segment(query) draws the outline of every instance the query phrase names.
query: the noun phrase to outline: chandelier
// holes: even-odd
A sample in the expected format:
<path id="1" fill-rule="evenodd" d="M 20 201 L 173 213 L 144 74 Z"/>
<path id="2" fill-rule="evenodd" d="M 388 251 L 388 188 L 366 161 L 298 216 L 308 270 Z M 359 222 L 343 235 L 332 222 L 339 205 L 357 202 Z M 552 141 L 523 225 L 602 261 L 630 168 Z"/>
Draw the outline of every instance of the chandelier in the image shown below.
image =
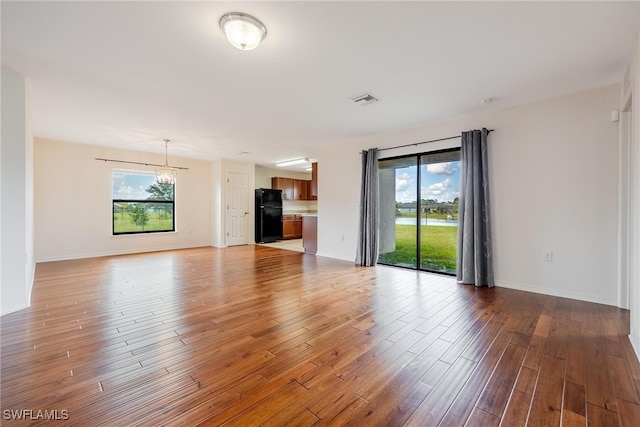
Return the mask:
<path id="1" fill-rule="evenodd" d="M 167 185 L 171 185 L 175 184 L 175 180 L 177 173 L 177 169 L 169 166 L 168 161 L 168 139 L 164 139 L 165 143 L 165 162 L 164 166 L 156 168 L 156 180 L 158 184 Z"/>

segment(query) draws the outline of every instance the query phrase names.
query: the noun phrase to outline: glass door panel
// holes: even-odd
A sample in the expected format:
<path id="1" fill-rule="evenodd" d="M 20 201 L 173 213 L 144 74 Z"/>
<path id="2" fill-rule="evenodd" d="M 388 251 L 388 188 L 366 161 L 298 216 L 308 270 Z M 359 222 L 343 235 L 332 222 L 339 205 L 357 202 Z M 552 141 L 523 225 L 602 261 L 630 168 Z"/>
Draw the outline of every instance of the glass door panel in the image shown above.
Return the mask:
<path id="1" fill-rule="evenodd" d="M 418 230 L 417 225 L 418 203 L 417 205 L 418 157 L 407 157 L 405 158 L 379 160 L 379 211 L 380 215 L 379 244 L 379 263 L 412 268 L 417 268 L 418 263 L 417 246 Z"/>
<path id="2" fill-rule="evenodd" d="M 459 150 L 428 154 L 420 156 L 420 201 L 419 205 L 420 221 L 420 233 L 419 237 L 420 247 L 420 269 L 451 274 L 456 274 L 457 250 L 458 210 L 460 162 Z"/>

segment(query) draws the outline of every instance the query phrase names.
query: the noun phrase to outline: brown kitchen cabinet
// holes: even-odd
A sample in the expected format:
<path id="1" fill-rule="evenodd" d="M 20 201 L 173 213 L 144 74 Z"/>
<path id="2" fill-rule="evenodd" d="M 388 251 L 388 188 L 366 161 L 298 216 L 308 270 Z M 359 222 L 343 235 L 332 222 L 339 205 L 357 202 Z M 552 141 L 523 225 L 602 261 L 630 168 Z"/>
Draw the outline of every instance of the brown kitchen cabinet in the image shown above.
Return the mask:
<path id="1" fill-rule="evenodd" d="M 295 239 L 295 215 L 284 214 L 286 215 L 282 215 L 283 240 L 290 239 Z"/>
<path id="2" fill-rule="evenodd" d="M 305 180 L 300 180 L 294 179 L 294 200 L 309 200 L 309 181 Z"/>
<path id="3" fill-rule="evenodd" d="M 310 181 L 290 178 L 278 177 L 271 177 L 271 189 L 278 189 L 282 190 L 282 196 L 283 200 L 317 200 L 310 197 Z"/>
<path id="4" fill-rule="evenodd" d="M 302 216 L 294 214 L 285 214 L 282 216 L 283 232 L 283 240 L 290 239 L 297 239 L 302 238 L 302 229 L 303 225 L 302 220 Z"/>
<path id="5" fill-rule="evenodd" d="M 272 189 L 277 189 L 282 190 L 282 196 L 283 200 L 295 200 L 294 179 L 290 178 L 278 177 L 271 177 L 271 185 Z"/>
<path id="6" fill-rule="evenodd" d="M 317 200 L 318 192 L 318 164 L 319 163 L 316 162 L 312 163 L 312 178 L 310 182 L 309 183 L 309 200 Z"/>
<path id="7" fill-rule="evenodd" d="M 303 223 L 302 216 L 300 215 L 295 215 L 294 224 L 294 235 L 296 239 L 302 238 L 302 233 Z"/>

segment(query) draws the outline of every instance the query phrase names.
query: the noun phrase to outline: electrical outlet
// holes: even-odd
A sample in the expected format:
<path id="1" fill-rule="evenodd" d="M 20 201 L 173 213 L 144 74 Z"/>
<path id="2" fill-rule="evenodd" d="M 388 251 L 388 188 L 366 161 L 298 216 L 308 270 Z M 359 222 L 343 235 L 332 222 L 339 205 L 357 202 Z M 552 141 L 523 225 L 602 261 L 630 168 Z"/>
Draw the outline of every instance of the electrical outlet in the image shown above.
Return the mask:
<path id="1" fill-rule="evenodd" d="M 549 250 L 545 250 L 543 253 L 543 261 L 550 262 L 552 262 L 553 258 L 553 251 Z"/>

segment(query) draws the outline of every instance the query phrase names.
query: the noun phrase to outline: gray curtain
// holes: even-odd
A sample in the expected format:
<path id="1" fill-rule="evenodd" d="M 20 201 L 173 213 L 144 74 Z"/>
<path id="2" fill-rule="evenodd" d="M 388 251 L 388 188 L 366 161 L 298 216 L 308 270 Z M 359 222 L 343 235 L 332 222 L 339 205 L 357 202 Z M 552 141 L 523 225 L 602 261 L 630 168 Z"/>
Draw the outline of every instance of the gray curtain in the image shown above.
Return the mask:
<path id="1" fill-rule="evenodd" d="M 360 214 L 357 246 L 356 263 L 365 266 L 372 266 L 377 263 L 378 255 L 378 223 L 379 219 L 378 212 L 378 152 L 376 148 L 373 148 L 362 152 L 362 177 L 360 207 Z"/>
<path id="2" fill-rule="evenodd" d="M 492 287 L 494 286 L 493 262 L 490 220 L 488 167 L 487 162 L 487 138 L 489 131 L 484 127 L 482 131 L 475 130 L 462 133 L 460 187 L 457 272 L 457 281 L 461 283 Z"/>

